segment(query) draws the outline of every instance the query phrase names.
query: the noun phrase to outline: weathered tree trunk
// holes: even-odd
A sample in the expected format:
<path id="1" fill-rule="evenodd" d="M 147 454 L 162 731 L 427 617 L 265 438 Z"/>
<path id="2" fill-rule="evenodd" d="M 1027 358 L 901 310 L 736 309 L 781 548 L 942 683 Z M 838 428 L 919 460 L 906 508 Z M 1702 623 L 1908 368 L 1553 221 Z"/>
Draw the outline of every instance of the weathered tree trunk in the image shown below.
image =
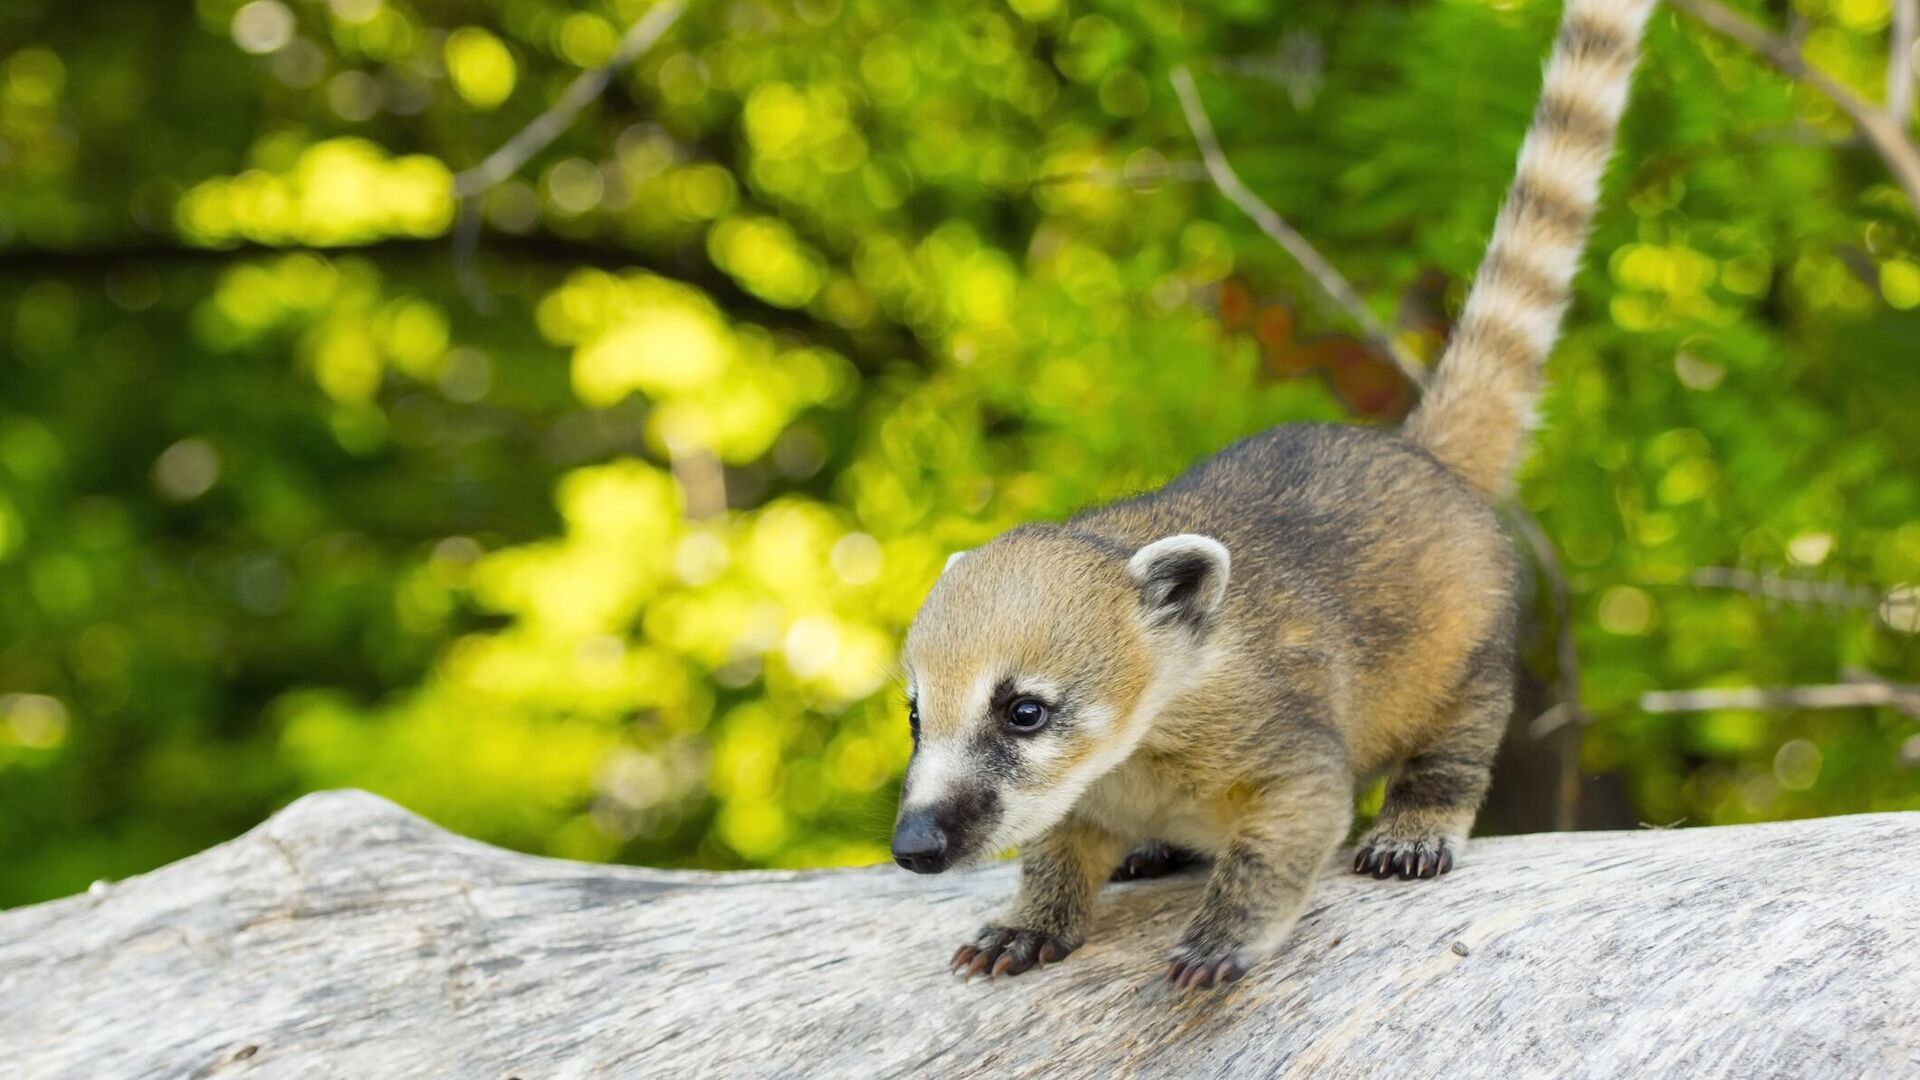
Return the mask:
<path id="1" fill-rule="evenodd" d="M 1541 835 L 1483 841 L 1440 882 L 1377 881 L 1329 871 L 1288 947 L 1227 992 L 1181 997 L 1158 988 L 1165 949 L 1196 897 L 1197 877 L 1108 887 L 1091 943 L 1061 965 L 1011 979 L 962 983 L 944 970 L 954 946 L 997 908 L 1013 886 L 1010 866 L 922 879 L 894 870 L 703 874 L 572 864 L 517 855 L 458 838 L 364 793 L 308 796 L 250 834 L 181 863 L 77 897 L 0 915 L 0 1075 L 19 1077 L 558 1077 L 648 1075 L 1108 1075 L 1882 1077 L 1920 1074 L 1920 813 L 1688 831 Z"/>

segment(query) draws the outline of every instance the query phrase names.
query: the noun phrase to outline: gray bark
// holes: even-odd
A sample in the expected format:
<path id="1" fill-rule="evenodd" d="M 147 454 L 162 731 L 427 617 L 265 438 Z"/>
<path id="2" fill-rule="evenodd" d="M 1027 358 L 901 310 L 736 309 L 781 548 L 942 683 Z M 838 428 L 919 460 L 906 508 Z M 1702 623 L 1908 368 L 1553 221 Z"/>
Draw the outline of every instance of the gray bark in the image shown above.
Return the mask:
<path id="1" fill-rule="evenodd" d="M 895 869 L 711 875 L 575 864 L 513 854 L 453 836 L 368 794 L 308 796 L 246 836 L 161 870 L 68 899 L 0 915 L 0 1073 L 17 1077 L 565 1077 L 651 1075 L 1122 1075 L 1877 1077 L 1920 1075 L 1920 814 L 1891 814 L 1700 830 L 1541 835 L 1476 842 L 1453 874 L 1436 882 L 1372 881 L 1329 869 L 1289 945 L 1228 991 L 1180 997 L 1159 989 L 1164 952 L 1197 895 L 1198 876 L 1107 887 L 1091 943 L 1060 965 L 1014 978 L 964 983 L 946 973 L 948 956 L 1012 891 L 1011 866 L 918 879 Z"/>

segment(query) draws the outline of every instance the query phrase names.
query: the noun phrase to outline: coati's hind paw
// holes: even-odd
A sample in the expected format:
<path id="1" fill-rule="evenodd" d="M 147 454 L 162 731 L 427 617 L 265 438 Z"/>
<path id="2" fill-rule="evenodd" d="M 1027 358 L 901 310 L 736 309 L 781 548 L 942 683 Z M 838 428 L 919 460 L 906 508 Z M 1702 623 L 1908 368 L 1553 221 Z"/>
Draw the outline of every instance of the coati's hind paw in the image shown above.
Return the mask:
<path id="1" fill-rule="evenodd" d="M 1195 852 L 1158 841 L 1151 841 L 1132 848 L 1110 877 L 1112 881 L 1124 881 L 1157 878 L 1178 872 L 1203 861 L 1204 857 Z"/>
<path id="2" fill-rule="evenodd" d="M 1435 878 L 1451 870 L 1454 863 L 1454 852 L 1445 839 L 1397 840 L 1373 838 L 1363 843 L 1356 854 L 1353 871 L 1358 874 L 1369 874 L 1381 880 L 1396 875 L 1403 880 Z"/>
<path id="3" fill-rule="evenodd" d="M 989 976 L 1014 975 L 1063 959 L 1078 947 L 1079 942 L 1040 931 L 988 926 L 971 942 L 959 948 L 950 963 L 950 971 L 967 978 L 984 973 Z"/>

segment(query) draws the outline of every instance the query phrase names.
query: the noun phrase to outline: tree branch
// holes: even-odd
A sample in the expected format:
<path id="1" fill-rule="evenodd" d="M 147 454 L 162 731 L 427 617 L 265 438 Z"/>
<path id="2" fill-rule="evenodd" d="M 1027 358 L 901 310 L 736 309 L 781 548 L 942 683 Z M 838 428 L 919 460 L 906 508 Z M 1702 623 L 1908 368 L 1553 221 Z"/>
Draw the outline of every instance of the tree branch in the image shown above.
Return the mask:
<path id="1" fill-rule="evenodd" d="M 1223 151 L 1187 68 L 1179 65 L 1170 75 L 1185 117 L 1214 185 L 1278 244 L 1314 279 L 1324 293 L 1356 323 L 1371 345 L 1388 357 L 1416 389 L 1425 386 L 1425 372 L 1421 365 L 1394 341 L 1386 329 L 1374 316 L 1348 281 L 1299 233 L 1241 180 Z"/>
<path id="2" fill-rule="evenodd" d="M 452 185 L 458 208 L 453 233 L 453 256 L 456 284 L 471 306 L 484 316 L 492 311 L 492 294 L 477 262 L 481 213 L 480 196 L 516 173 L 529 159 L 548 146 L 577 119 L 582 111 L 602 94 L 615 73 L 641 56 L 674 24 L 685 9 L 685 0 L 662 0 L 628 28 L 613 58 L 603 65 L 581 72 L 568 86 L 557 101 L 477 165 L 454 175 Z"/>
<path id="3" fill-rule="evenodd" d="M 1827 709 L 1873 707 L 1889 707 L 1920 719 L 1920 685 L 1907 685 L 1876 681 L 1863 681 L 1838 684 L 1763 688 L 1715 688 L 1679 691 L 1659 691 L 1642 694 L 1639 703 L 1643 710 L 1652 713 L 1672 713 L 1732 709 L 1774 710 L 1783 709 Z"/>
<path id="4" fill-rule="evenodd" d="M 1042 174 L 1028 182 L 1028 189 L 1082 183 L 1100 186 L 1140 190 L 1171 183 L 1188 183 L 1210 181 L 1211 177 L 1204 164 L 1196 161 L 1171 161 L 1155 167 L 1139 169 L 1094 167 L 1082 170 Z"/>
<path id="5" fill-rule="evenodd" d="M 1890 36 L 1886 112 L 1904 131 L 1911 118 L 1915 91 L 1914 50 L 1920 43 L 1920 0 L 1894 0 Z"/>
<path id="6" fill-rule="evenodd" d="M 1173 927 L 1192 912 L 1205 886 L 1196 874 L 1101 889 L 1095 938 L 1084 952 L 1044 971 L 965 984 L 946 971 L 951 948 L 1014 891 L 1016 868 L 1005 863 L 909 880 L 897 867 L 711 874 L 537 859 L 457 837 L 368 794 L 308 794 L 247 835 L 173 865 L 66 899 L 0 913 L 0 1057 L 8 1077 L 382 1077 L 738 1076 L 1295 1077 L 1417 1076 L 1674 1075 L 1861 1077 L 1913 1074 L 1920 920 L 1909 869 L 1920 859 L 1920 814 L 1885 813 L 1730 827 L 1585 834 L 1577 845 L 1534 835 L 1479 839 L 1444 884 L 1399 888 L 1344 872 L 1322 873 L 1291 940 L 1228 992 L 1180 1001 L 1155 988 Z"/>
<path id="7" fill-rule="evenodd" d="M 677 20 L 685 9 L 685 0 L 662 0 L 629 28 L 613 58 L 605 64 L 579 73 L 555 103 L 480 163 L 454 176 L 454 194 L 461 198 L 477 195 L 508 179 L 533 156 L 552 143 L 605 88 L 615 73 L 643 55 Z"/>
<path id="8" fill-rule="evenodd" d="M 1691 572 L 1687 583 L 1697 587 L 1734 590 L 1764 599 L 1823 606 L 1872 609 L 1880 606 L 1884 597 L 1876 590 L 1851 585 L 1791 579 L 1772 574 L 1758 574 L 1742 569 L 1723 567 L 1706 567 Z"/>
<path id="9" fill-rule="evenodd" d="M 1853 121 L 1899 183 L 1916 213 L 1920 213 L 1920 149 L 1907 137 L 1905 124 L 1889 113 L 1863 100 L 1842 85 L 1807 63 L 1794 43 L 1715 0 L 1667 0 L 1673 6 L 1714 31 L 1754 51 L 1781 72 L 1802 81 L 1827 98 Z"/>

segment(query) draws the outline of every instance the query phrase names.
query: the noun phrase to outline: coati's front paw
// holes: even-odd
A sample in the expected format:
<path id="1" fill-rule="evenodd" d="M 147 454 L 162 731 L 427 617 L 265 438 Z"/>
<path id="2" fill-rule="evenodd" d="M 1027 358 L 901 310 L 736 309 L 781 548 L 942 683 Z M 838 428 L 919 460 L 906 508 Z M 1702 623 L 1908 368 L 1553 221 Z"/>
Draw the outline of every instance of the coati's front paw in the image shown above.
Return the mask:
<path id="1" fill-rule="evenodd" d="M 984 972 L 990 976 L 1021 974 L 1038 965 L 1046 965 L 1064 958 L 1079 946 L 1078 940 L 1034 930 L 988 926 L 971 942 L 963 946 L 955 953 L 949 970 L 968 978 Z"/>
<path id="2" fill-rule="evenodd" d="M 1454 851 L 1445 838 L 1402 839 L 1383 837 L 1369 837 L 1357 851 L 1353 869 L 1357 874 L 1369 874 L 1380 879 L 1396 875 L 1403 880 L 1435 878 L 1451 870 L 1454 863 Z"/>

